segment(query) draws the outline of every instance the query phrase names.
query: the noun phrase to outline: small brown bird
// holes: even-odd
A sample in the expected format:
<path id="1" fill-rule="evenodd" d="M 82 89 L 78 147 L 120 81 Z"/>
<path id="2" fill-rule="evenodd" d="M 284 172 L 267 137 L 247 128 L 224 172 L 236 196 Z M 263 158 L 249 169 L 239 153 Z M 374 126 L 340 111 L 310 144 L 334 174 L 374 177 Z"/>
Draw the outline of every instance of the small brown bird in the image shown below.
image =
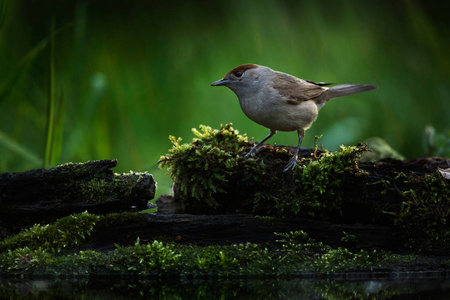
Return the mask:
<path id="1" fill-rule="evenodd" d="M 297 131 L 299 140 L 297 150 L 283 171 L 293 170 L 297 162 L 299 149 L 306 130 L 311 126 L 318 116 L 318 112 L 330 99 L 371 90 L 377 88 L 372 85 L 344 84 L 328 88 L 329 83 L 315 82 L 298 78 L 291 75 L 273 70 L 267 67 L 254 64 L 243 64 L 229 71 L 223 79 L 213 82 L 211 86 L 227 86 L 237 95 L 241 107 L 246 116 L 255 122 L 270 129 L 269 135 L 253 147 L 245 157 L 253 156 L 259 152 L 263 143 L 276 134 L 277 130 L 284 131 Z"/>

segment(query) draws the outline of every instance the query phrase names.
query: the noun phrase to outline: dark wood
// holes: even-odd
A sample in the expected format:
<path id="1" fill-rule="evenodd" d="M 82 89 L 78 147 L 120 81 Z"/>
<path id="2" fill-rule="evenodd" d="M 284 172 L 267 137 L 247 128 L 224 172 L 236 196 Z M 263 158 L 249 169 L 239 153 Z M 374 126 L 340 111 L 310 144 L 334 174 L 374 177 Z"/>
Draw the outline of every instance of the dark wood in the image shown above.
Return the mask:
<path id="1" fill-rule="evenodd" d="M 287 226 L 282 226 L 282 230 L 291 229 L 285 224 L 296 224 L 293 228 L 315 234 L 326 244 L 332 244 L 336 242 L 334 237 L 342 238 L 342 230 L 361 239 L 360 248 L 369 248 L 394 249 L 398 251 L 410 250 L 401 248 L 406 247 L 401 240 L 410 234 L 418 244 L 434 243 L 432 253 L 450 255 L 450 244 L 443 242 L 434 242 L 428 238 L 427 232 L 413 226 L 403 229 L 396 225 L 399 215 L 403 210 L 404 202 L 410 200 L 405 191 L 422 187 L 426 188 L 423 182 L 425 175 L 434 174 L 439 177 L 442 169 L 448 168 L 450 162 L 445 158 L 434 157 L 411 160 L 385 160 L 372 163 L 358 163 L 358 168 L 366 172 L 364 176 L 351 176 L 343 177 L 340 186 L 340 196 L 336 196 L 337 208 L 332 206 L 318 209 L 312 218 L 306 215 L 296 215 L 294 221 L 286 221 L 285 217 L 294 217 L 290 214 L 283 215 L 278 212 L 271 214 L 279 218 L 277 222 Z M 162 214 L 214 214 L 223 215 L 241 213 L 268 215 L 263 211 L 253 211 L 252 202 L 248 201 L 249 205 L 242 205 L 247 199 L 251 199 L 256 190 L 250 186 L 245 188 L 237 182 L 232 182 L 232 178 L 225 193 L 218 193 L 213 196 L 220 203 L 219 207 L 212 208 L 205 203 L 181 192 L 176 183 L 173 188 L 173 200 L 164 195 L 157 201 L 158 212 Z M 449 222 L 448 199 L 442 201 L 442 208 L 439 214 Z M 283 173 L 280 168 L 279 176 L 287 180 L 292 180 L 289 174 Z M 272 155 L 269 151 L 263 152 L 259 156 Z M 333 204 L 333 199 L 325 199 L 327 204 Z M 244 226 L 252 227 L 255 223 L 250 223 Z M 289 200 L 279 197 L 280 201 Z M 308 226 L 309 222 L 315 226 Z"/>
<path id="2" fill-rule="evenodd" d="M 250 242 L 254 243 L 275 244 L 277 238 L 273 233 L 303 230 L 317 241 L 333 246 L 352 247 L 356 249 L 384 249 L 396 251 L 403 251 L 400 241 L 394 235 L 392 216 L 388 214 L 377 216 L 376 223 L 369 207 L 358 201 L 361 197 L 360 191 L 356 190 L 352 192 L 349 186 L 342 215 L 337 220 L 314 218 L 282 218 L 258 217 L 233 211 L 227 214 L 205 215 L 187 214 L 177 202 L 169 195 L 163 195 L 156 202 L 158 209 L 157 214 L 142 214 L 143 221 L 135 224 L 116 225 L 112 228 L 99 229 L 85 248 L 105 251 L 115 249 L 115 244 L 124 245 L 133 244 L 138 237 L 142 243 L 162 238 L 184 244 L 211 245 L 215 244 L 219 245 Z M 147 207 L 147 202 L 154 197 L 155 185 L 152 175 L 146 174 L 114 174 L 111 169 L 117 165 L 117 160 L 105 160 L 79 164 L 69 164 L 50 169 L 31 170 L 26 172 L 0 174 L 0 226 L 7 229 L 26 228 L 35 223 L 45 224 L 67 215 L 84 211 L 101 214 L 122 211 L 141 210 Z M 400 172 L 410 171 L 419 175 L 432 173 L 447 166 L 447 160 L 438 158 L 426 158 L 410 161 L 386 161 L 368 164 L 360 164 L 360 168 L 368 171 L 376 182 L 383 178 L 393 180 Z M 365 195 L 366 199 L 375 201 L 379 198 L 383 186 L 373 184 L 374 190 Z M 345 232 L 356 237 L 356 241 L 351 245 L 342 241 Z M 448 255 L 449 247 L 440 248 L 438 255 Z M 99 182 L 104 185 L 104 189 L 92 189 L 92 185 Z M 399 205 L 402 201 L 397 201 L 392 205 Z M 393 198 L 397 195 L 386 195 Z"/>
<path id="3" fill-rule="evenodd" d="M 130 245 L 136 242 L 137 237 L 142 244 L 157 239 L 175 242 L 181 244 L 194 244 L 202 246 L 213 245 L 227 245 L 251 242 L 252 243 L 275 245 L 278 238 L 273 232 L 286 232 L 298 230 L 304 230 L 312 238 L 331 246 L 342 246 L 359 249 L 394 249 L 398 247 L 396 240 L 392 235 L 392 231 L 388 226 L 355 224 L 336 224 L 329 222 L 304 218 L 274 219 L 266 219 L 245 214 L 205 215 L 179 214 L 142 214 L 143 223 L 123 226 L 114 226 L 114 228 L 106 228 L 96 234 L 89 246 L 90 249 L 106 251 L 115 249 L 116 245 Z M 341 241 L 344 232 L 355 235 L 358 240 L 352 245 Z"/>
<path id="4" fill-rule="evenodd" d="M 136 173 L 124 174 L 114 174 L 112 168 L 117 167 L 117 160 L 113 159 L 61 165 L 50 169 L 38 169 L 14 173 L 0 173 L 0 226 L 9 230 L 19 227 L 25 227 L 37 223 L 45 224 L 63 216 L 85 211 L 101 214 L 116 212 L 146 209 L 148 201 L 154 198 L 155 184 L 152 175 Z"/>

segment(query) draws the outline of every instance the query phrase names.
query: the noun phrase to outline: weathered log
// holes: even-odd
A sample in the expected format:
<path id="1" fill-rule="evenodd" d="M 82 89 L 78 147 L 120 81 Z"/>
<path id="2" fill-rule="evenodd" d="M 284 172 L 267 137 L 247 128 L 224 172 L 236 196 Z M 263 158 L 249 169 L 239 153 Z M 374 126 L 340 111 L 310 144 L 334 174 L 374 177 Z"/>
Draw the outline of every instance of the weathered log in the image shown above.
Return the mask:
<path id="1" fill-rule="evenodd" d="M 60 217 L 79 212 L 87 211 L 98 214 L 145 209 L 149 200 L 154 197 L 155 185 L 152 175 L 143 173 L 116 174 L 110 169 L 117 165 L 117 160 L 110 160 L 92 161 L 85 163 L 71 163 L 48 169 L 39 169 L 13 173 L 0 173 L 0 225 L 4 228 L 26 227 L 28 225 L 36 223 L 48 223 Z"/>
<path id="2" fill-rule="evenodd" d="M 115 224 L 113 228 L 105 228 L 98 232 L 89 244 L 89 249 L 104 251 L 113 250 L 117 245 L 130 245 L 136 242 L 137 237 L 143 243 L 162 238 L 166 241 L 174 241 L 179 244 L 193 244 L 202 246 L 213 245 L 225 245 L 245 243 L 249 242 L 260 244 L 276 244 L 277 237 L 274 233 L 301 230 L 307 232 L 309 236 L 317 241 L 332 246 L 341 246 L 359 249 L 384 249 L 395 250 L 399 248 L 398 242 L 392 234 L 392 230 L 388 226 L 356 224 L 335 224 L 330 222 L 303 218 L 288 218 L 284 219 L 259 217 L 246 214 L 204 215 L 180 214 L 142 214 L 143 222 L 132 224 L 127 224 L 123 226 Z M 355 236 L 355 241 L 350 244 L 342 239 L 345 233 Z M 166 200 L 171 197 L 165 195 Z"/>
<path id="3" fill-rule="evenodd" d="M 216 214 L 233 213 L 250 213 L 267 216 L 311 218 L 317 221 L 326 221 L 336 224 L 360 224 L 354 227 L 370 233 L 371 228 L 390 228 L 391 236 L 388 240 L 398 249 L 397 241 L 403 243 L 403 247 L 434 251 L 438 253 L 450 253 L 448 229 L 448 223 L 450 219 L 449 182 L 438 171 L 449 166 L 446 159 L 436 157 L 402 161 L 394 160 L 387 160 L 374 163 L 358 163 L 356 173 L 340 174 L 324 182 L 318 175 L 317 181 L 307 182 L 295 179 L 293 175 L 266 169 L 266 172 L 271 172 L 271 177 L 265 177 L 266 183 L 242 184 L 244 176 L 238 174 L 227 179 L 226 188 L 211 195 L 218 204 L 213 206 L 201 199 L 197 199 L 188 193 L 182 193 L 180 184 L 175 183 L 173 202 L 163 197 L 158 201 L 158 211 L 168 213 Z M 322 193 L 310 193 L 306 196 L 298 189 L 307 183 L 312 190 L 322 183 Z M 270 158 L 263 159 L 267 165 L 276 159 Z M 273 153 L 268 152 L 260 154 L 268 156 Z M 265 198 L 256 198 L 265 194 Z M 379 238 L 387 242 L 384 236 Z M 296 214 L 291 212 L 297 208 Z M 277 181 L 270 181 L 275 177 Z M 209 185 L 204 185 L 207 190 Z"/>

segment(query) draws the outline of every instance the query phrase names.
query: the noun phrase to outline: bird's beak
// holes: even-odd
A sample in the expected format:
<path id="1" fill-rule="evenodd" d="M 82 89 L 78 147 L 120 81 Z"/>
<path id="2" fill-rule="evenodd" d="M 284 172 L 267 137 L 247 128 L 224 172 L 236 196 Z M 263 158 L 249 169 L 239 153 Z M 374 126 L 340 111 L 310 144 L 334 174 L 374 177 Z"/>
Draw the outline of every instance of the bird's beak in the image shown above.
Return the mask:
<path id="1" fill-rule="evenodd" d="M 211 86 L 220 86 L 228 84 L 230 81 L 230 80 L 223 78 L 223 79 L 216 81 L 212 83 L 211 82 Z"/>

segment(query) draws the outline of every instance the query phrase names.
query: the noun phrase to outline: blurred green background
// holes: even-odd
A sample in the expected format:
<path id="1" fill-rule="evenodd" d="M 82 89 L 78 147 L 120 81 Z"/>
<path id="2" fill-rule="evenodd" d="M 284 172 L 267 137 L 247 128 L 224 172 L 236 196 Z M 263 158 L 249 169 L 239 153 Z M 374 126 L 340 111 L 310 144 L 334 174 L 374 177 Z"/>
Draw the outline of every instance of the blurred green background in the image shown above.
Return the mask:
<path id="1" fill-rule="evenodd" d="M 188 143 L 192 138 L 191 128 L 204 124 L 216 128 L 231 121 L 236 129 L 259 141 L 269 132 L 245 117 L 234 94 L 225 87 L 209 87 L 210 83 L 221 78 L 232 68 L 243 63 L 258 63 L 305 79 L 338 83 L 364 83 L 378 85 L 378 90 L 331 101 L 321 111 L 318 119 L 308 131 L 302 146 L 312 148 L 315 135 L 323 134 L 321 141 L 326 149 L 335 150 L 340 144 L 351 145 L 377 135 L 408 158 L 424 157 L 423 136 L 424 128 L 431 124 L 439 134 L 450 129 L 450 22 L 447 14 L 449 1 L 234 1 L 76 1 L 0 0 L 0 172 L 12 172 L 70 162 L 117 158 L 119 162 L 116 172 L 147 171 L 153 174 L 158 184 L 158 194 L 170 192 L 170 177 L 157 167 L 157 160 L 170 149 L 169 135 L 180 136 Z M 279 132 L 270 143 L 297 145 L 297 134 Z M 49 103 L 54 110 L 49 115 Z"/>

